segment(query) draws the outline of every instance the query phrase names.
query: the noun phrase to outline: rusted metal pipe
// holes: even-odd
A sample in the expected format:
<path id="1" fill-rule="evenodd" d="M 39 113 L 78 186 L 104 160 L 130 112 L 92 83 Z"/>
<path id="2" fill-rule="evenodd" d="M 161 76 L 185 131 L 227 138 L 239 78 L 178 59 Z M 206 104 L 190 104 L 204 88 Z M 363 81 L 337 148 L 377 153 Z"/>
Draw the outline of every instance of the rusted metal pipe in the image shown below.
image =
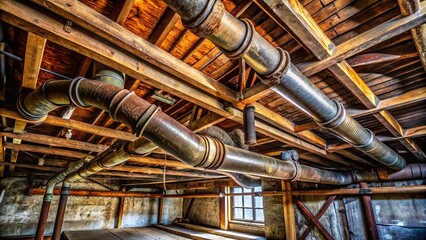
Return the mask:
<path id="1" fill-rule="evenodd" d="M 364 214 L 366 218 L 366 222 L 368 231 L 368 239 L 377 240 L 379 240 L 379 235 L 377 227 L 373 208 L 371 200 L 371 196 L 368 194 L 364 194 L 363 193 L 362 198 L 364 209 Z M 365 181 L 360 183 L 361 190 L 364 190 L 368 189 L 368 185 Z"/>
<path id="2" fill-rule="evenodd" d="M 253 145 L 256 144 L 256 137 L 255 118 L 255 107 L 251 105 L 247 105 L 244 109 L 243 111 L 244 129 L 245 139 L 245 144 L 249 145 Z"/>
<path id="3" fill-rule="evenodd" d="M 70 184 L 64 182 L 61 189 L 60 197 L 58 205 L 57 213 L 52 237 L 52 240 L 59 240 L 61 235 L 63 222 L 64 219 L 67 202 L 70 189 Z"/>
<path id="4" fill-rule="evenodd" d="M 346 113 L 342 104 L 336 101 L 332 101 L 306 77 L 291 63 L 288 52 L 274 47 L 256 32 L 253 24 L 247 19 L 239 20 L 226 11 L 220 0 L 201 0 L 197 1 L 179 0 L 164 0 L 168 5 L 182 17 L 183 24 L 200 37 L 205 37 L 210 40 L 225 54 L 230 58 L 243 58 L 259 75 L 266 84 L 274 86 L 273 90 L 313 118 L 319 125 L 333 132 L 342 139 L 384 165 L 397 170 L 403 168 L 406 164 L 404 159 L 390 148 L 378 140 L 371 131 L 364 128 L 350 116 Z"/>
<path id="5" fill-rule="evenodd" d="M 45 194 L 44 197 L 42 206 L 38 223 L 35 238 L 33 239 L 38 240 L 43 240 L 46 227 L 47 220 L 50 207 L 53 196 L 53 194 Z"/>
<path id="6" fill-rule="evenodd" d="M 25 96 L 21 95 L 18 105 L 18 109 L 22 116 L 33 119 L 43 118 L 48 112 L 61 106 L 72 104 L 72 105 L 82 107 L 94 106 L 109 112 L 112 118 L 123 123 L 132 128 L 137 136 L 142 136 L 184 162 L 195 167 L 215 170 L 248 174 L 264 177 L 271 177 L 289 180 L 298 180 L 316 182 L 321 181 L 331 184 L 350 184 L 352 179 L 350 174 L 327 171 L 306 166 L 302 167 L 296 162 L 287 162 L 234 147 L 225 145 L 218 140 L 210 137 L 197 135 L 173 119 L 162 112 L 154 105 L 150 104 L 127 90 L 101 82 L 88 80 L 81 78 L 77 78 L 72 81 L 64 81 L 58 80 L 45 82 L 43 86 Z M 121 163 L 129 159 L 129 155 L 123 150 L 119 150 L 99 160 L 92 163 L 68 176 L 66 181 L 70 183 Z M 309 174 L 302 174 L 303 170 L 309 170 Z M 323 178 L 317 174 L 327 174 Z"/>

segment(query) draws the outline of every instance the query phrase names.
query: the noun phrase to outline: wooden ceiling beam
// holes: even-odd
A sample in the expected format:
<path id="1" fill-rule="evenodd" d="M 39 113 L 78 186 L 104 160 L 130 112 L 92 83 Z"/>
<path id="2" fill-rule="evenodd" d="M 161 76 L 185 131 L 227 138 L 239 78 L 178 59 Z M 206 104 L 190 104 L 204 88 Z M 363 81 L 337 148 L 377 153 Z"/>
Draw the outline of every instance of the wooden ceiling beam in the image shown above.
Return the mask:
<path id="1" fill-rule="evenodd" d="M 423 24 L 411 29 L 411 34 L 418 53 L 424 69 L 426 72 L 426 24 Z M 422 5 L 419 0 L 398 0 L 399 5 L 403 16 L 408 16 L 416 14 L 420 11 Z"/>
<path id="2" fill-rule="evenodd" d="M 302 40 L 304 46 L 313 53 L 320 61 L 309 64 L 304 64 L 301 68 L 305 75 L 309 76 L 319 72 L 327 68 L 360 102 L 369 109 L 377 108 L 380 104 L 380 100 L 357 73 L 344 59 L 382 42 L 425 22 L 426 18 L 426 7 L 421 8 L 418 12 L 409 16 L 387 22 L 359 35 L 352 39 L 336 47 L 297 0 L 256 0 L 261 8 L 266 12 L 280 25 L 285 29 L 290 29 L 292 34 L 298 39 Z M 401 131 L 396 131 L 400 126 L 396 120 L 387 110 L 374 115 L 395 137 L 401 137 Z M 402 138 L 401 143 L 419 159 L 424 160 L 426 156 L 416 144 L 412 140 L 408 145 L 406 140 Z"/>
<path id="3" fill-rule="evenodd" d="M 301 70 L 306 76 L 311 76 L 338 63 L 339 62 L 346 59 L 369 48 L 394 37 L 413 28 L 417 27 L 426 22 L 426 3 L 422 3 L 419 9 L 415 13 L 402 17 L 390 20 L 375 27 L 335 47 L 333 53 L 326 57 L 326 58 L 316 62 L 308 64 L 302 67 Z"/>
<path id="4" fill-rule="evenodd" d="M 169 92 L 173 92 L 174 95 L 196 104 L 208 110 L 241 123 L 243 118 L 241 110 L 230 107 L 228 110 L 224 110 L 223 105 L 213 97 L 202 92 L 178 80 L 172 75 L 163 73 L 153 66 L 147 63 L 134 58 L 134 57 L 104 43 L 97 38 L 93 38 L 77 29 L 73 29 L 70 33 L 64 33 L 63 28 L 63 24 L 56 19 L 52 18 L 18 2 L 8 0 L 0 2 L 0 9 L 6 10 L 0 13 L 0 18 L 5 21 L 13 25 L 17 25 L 28 31 L 37 32 L 43 35 L 61 45 L 66 46 L 70 49 L 91 57 L 96 60 L 104 64 L 115 68 L 137 79 L 143 79 L 146 83 Z M 256 126 L 259 133 L 269 135 L 274 138 L 287 144 L 323 155 L 325 155 L 325 151 L 321 148 L 293 136 L 277 128 L 261 122 L 256 121 Z M 207 91 L 218 83 L 211 79 L 216 84 L 212 85 L 204 81 L 199 81 L 197 85 L 207 86 L 203 88 Z M 228 93 L 215 88 L 220 92 L 221 98 Z M 93 15 L 93 10 L 86 6 L 82 6 Z M 32 24 L 35 16 L 37 19 L 37 24 Z M 186 78 L 194 76 L 187 73 Z M 154 55 L 149 59 L 155 59 Z M 108 25 L 107 26 L 114 27 L 114 25 Z M 124 29 L 119 30 L 129 32 Z M 132 39 L 133 44 L 136 39 Z M 192 81 L 197 80 L 193 77 Z M 144 69 L 143 73 L 140 69 Z"/>
<path id="5" fill-rule="evenodd" d="M 74 140 L 63 138 L 54 137 L 46 135 L 25 132 L 25 133 L 16 134 L 11 132 L 0 132 L 0 136 L 3 136 L 11 138 L 18 138 L 25 141 L 34 143 L 39 144 L 48 145 L 54 147 L 62 147 L 86 151 L 101 152 L 106 150 L 109 146 L 103 145 L 95 144 Z"/>
<path id="6" fill-rule="evenodd" d="M 55 155 L 73 158 L 79 158 L 86 157 L 88 154 L 83 153 L 65 149 L 55 148 L 51 148 L 42 146 L 27 144 L 4 143 L 3 146 L 4 148 L 14 150 L 24 151 L 41 153 Z"/>
<path id="7" fill-rule="evenodd" d="M 158 22 L 156 26 L 153 30 L 148 39 L 149 42 L 157 46 L 158 47 L 160 47 L 164 40 L 175 25 L 179 20 L 180 16 L 173 11 L 170 7 L 167 7 L 165 11 Z"/>

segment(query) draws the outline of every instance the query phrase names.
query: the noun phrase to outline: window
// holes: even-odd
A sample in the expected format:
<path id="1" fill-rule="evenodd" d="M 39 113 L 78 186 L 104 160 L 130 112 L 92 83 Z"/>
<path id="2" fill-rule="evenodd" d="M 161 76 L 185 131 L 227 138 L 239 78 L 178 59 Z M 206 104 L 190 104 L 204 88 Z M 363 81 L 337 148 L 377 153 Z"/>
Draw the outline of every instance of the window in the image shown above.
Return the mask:
<path id="1" fill-rule="evenodd" d="M 264 223 L 263 204 L 263 198 L 258 196 L 248 195 L 243 195 L 245 196 L 239 195 L 241 196 L 231 196 L 231 220 Z M 232 193 L 241 193 L 262 192 L 261 187 L 257 187 L 252 189 L 248 189 L 239 187 L 234 187 L 230 189 Z"/>

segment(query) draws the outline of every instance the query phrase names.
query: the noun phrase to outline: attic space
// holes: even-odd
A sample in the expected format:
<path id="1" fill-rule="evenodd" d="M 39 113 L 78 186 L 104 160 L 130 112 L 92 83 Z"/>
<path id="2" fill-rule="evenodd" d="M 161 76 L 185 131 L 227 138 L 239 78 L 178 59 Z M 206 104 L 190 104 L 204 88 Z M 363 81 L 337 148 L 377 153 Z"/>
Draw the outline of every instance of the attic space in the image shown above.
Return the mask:
<path id="1" fill-rule="evenodd" d="M 426 1 L 421 0 L 53 0 L 0 0 L 0 240 L 91 240 L 180 239 L 421 240 L 426 238 Z"/>

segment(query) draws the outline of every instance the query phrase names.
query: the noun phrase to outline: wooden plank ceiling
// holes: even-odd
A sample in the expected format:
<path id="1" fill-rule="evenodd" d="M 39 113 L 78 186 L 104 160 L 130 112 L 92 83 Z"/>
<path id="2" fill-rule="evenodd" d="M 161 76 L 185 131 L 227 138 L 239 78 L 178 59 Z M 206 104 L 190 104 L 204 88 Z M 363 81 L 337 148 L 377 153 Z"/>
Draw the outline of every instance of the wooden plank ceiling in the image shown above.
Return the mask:
<path id="1" fill-rule="evenodd" d="M 225 0 L 225 9 L 238 18 L 249 18 L 255 25 L 258 32 L 273 45 L 289 51 L 293 62 L 330 98 L 340 101 L 361 124 L 371 130 L 411 163 L 425 161 L 426 141 L 426 78 L 421 45 L 421 30 L 409 30 L 424 21 L 424 8 L 415 14 L 401 7 L 397 0 L 367 0 L 363 1 L 345 0 Z M 196 90 L 203 82 L 184 87 L 154 79 L 150 81 L 143 80 L 137 71 L 128 69 L 126 87 L 145 99 L 162 107 L 163 111 L 195 131 L 215 125 L 228 131 L 242 127 L 241 109 L 248 103 L 255 104 L 258 120 L 258 144 L 249 148 L 253 151 L 277 157 L 282 150 L 298 148 L 303 163 L 314 166 L 339 169 L 354 168 L 371 168 L 379 165 L 363 154 L 314 124 L 306 114 L 264 86 L 251 68 L 239 61 L 229 60 L 208 40 L 199 38 L 183 27 L 180 18 L 163 1 L 144 0 L 81 0 L 87 11 L 96 11 L 122 26 L 107 26 L 114 30 L 131 32 L 205 74 L 207 81 L 217 81 L 225 92 L 219 94 L 210 89 Z M 94 41 L 99 46 L 109 47 L 94 37 L 71 45 L 55 36 L 54 29 L 54 19 L 61 18 L 48 11 L 42 11 L 47 19 L 52 18 L 52 24 L 45 32 L 47 40 L 37 35 L 43 27 L 42 23 L 35 28 L 23 23 L 17 13 L 13 16 L 4 11 L 0 15 L 6 50 L 20 57 L 24 61 L 8 60 L 7 100 L 1 103 L 3 136 L 0 142 L 0 162 L 6 162 L 0 168 L 0 176 L 33 174 L 42 177 L 48 177 L 79 157 L 103 151 L 117 139 L 134 140 L 129 128 L 112 120 L 107 113 L 93 108 L 80 109 L 66 108 L 52 112 L 44 122 L 27 123 L 16 114 L 14 104 L 20 90 L 33 89 L 49 79 L 62 79 L 45 71 L 40 71 L 40 67 L 71 78 L 78 76 L 91 76 L 94 63 L 101 53 L 92 53 L 87 41 Z M 140 179 L 143 183 L 161 181 L 165 164 L 168 181 L 176 181 L 216 177 L 221 177 L 217 173 L 188 168 L 158 149 L 148 157 L 135 157 L 124 165 L 97 175 L 100 179 L 105 177 L 129 182 Z M 153 99 L 155 94 L 162 94 L 176 100 L 175 104 L 171 105 Z M 111 67 L 123 66 L 122 62 L 112 57 L 107 61 Z M 68 26 L 75 32 L 79 31 L 77 18 Z M 224 100 L 235 106 L 223 111 Z M 243 92 L 244 100 L 236 99 L 237 92 Z M 131 49 L 131 43 L 125 49 L 134 54 L 137 50 Z M 26 7 L 40 9 L 37 5 L 28 3 Z M 192 83 L 197 80 L 183 79 L 179 81 Z M 282 4 L 281 8 L 270 8 L 275 4 Z M 133 59 L 133 55 L 126 54 L 129 59 Z M 8 7 L 4 2 L 1 9 Z M 82 30 L 83 35 L 91 33 Z"/>

